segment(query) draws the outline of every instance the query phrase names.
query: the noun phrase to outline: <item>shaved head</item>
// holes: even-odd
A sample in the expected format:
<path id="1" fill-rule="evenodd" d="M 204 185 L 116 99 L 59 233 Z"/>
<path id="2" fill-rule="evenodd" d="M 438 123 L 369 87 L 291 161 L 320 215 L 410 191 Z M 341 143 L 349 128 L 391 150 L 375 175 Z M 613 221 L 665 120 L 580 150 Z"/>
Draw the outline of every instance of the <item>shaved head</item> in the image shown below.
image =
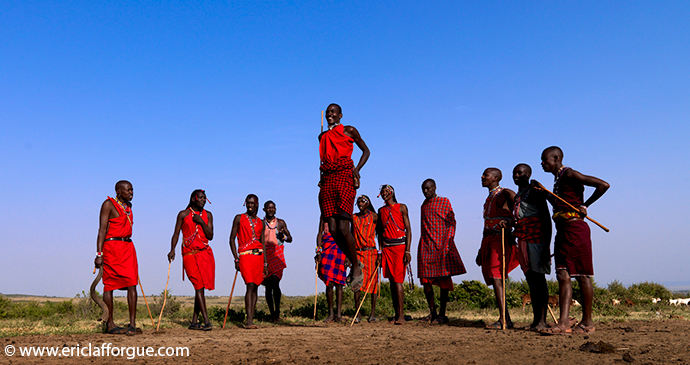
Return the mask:
<path id="1" fill-rule="evenodd" d="M 488 168 L 484 171 L 487 173 L 495 175 L 497 177 L 497 181 L 501 181 L 502 177 L 502 173 L 500 169 L 491 167 L 493 168 Z"/>
<path id="2" fill-rule="evenodd" d="M 436 184 L 434 180 L 430 178 L 429 178 L 425 180 L 422 185 L 423 186 L 424 184 L 431 183 L 434 188 L 436 187 Z"/>
<path id="3" fill-rule="evenodd" d="M 132 185 L 129 181 L 125 180 L 119 180 L 115 185 L 115 189 L 116 193 L 120 188 L 125 188 L 127 184 L 128 185 Z"/>
<path id="4" fill-rule="evenodd" d="M 519 163 L 521 164 L 516 165 L 514 169 L 520 169 L 524 171 L 529 175 L 531 176 L 532 172 L 532 170 L 530 166 L 528 164 L 524 163 Z"/>
<path id="5" fill-rule="evenodd" d="M 559 160 L 562 161 L 563 157 L 563 152 L 561 148 L 557 146 L 553 146 L 546 148 L 543 152 L 543 154 L 554 154 L 559 157 Z"/>
<path id="6" fill-rule="evenodd" d="M 342 109 L 340 105 L 334 103 L 330 103 L 328 107 L 331 107 L 332 106 L 337 108 L 340 115 L 341 113 L 342 115 Z"/>

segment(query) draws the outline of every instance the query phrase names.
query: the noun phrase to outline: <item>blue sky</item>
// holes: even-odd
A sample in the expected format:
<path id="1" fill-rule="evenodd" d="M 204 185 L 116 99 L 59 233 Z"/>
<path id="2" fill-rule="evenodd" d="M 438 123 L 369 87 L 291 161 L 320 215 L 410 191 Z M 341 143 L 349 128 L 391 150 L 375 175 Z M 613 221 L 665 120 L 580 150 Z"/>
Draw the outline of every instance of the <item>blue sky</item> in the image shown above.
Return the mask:
<path id="1" fill-rule="evenodd" d="M 356 126 L 373 153 L 363 171 L 361 192 L 373 198 L 379 185 L 389 182 L 410 209 L 414 250 L 419 239 L 420 182 L 429 177 L 436 179 L 439 194 L 450 198 L 458 218 L 457 245 L 469 272 L 455 281 L 482 278 L 473 261 L 481 240 L 481 207 L 487 193 L 478 180 L 484 168 L 494 166 L 504 171 L 503 187 L 515 188 L 508 176 L 515 164 L 525 162 L 533 166 L 534 177 L 549 187 L 553 178 L 539 169 L 539 155 L 546 146 L 559 145 L 565 150 L 565 164 L 608 181 L 612 187 L 590 210 L 590 215 L 611 229 L 609 234 L 592 225 L 596 281 L 602 286 L 616 279 L 626 284 L 649 280 L 690 287 L 690 242 L 683 230 L 689 198 L 681 186 L 688 178 L 690 94 L 689 4 L 678 2 L 512 2 L 327 2 L 145 2 L 136 3 L 4 1 L 0 5 L 0 110 L 4 202 L 0 235 L 0 292 L 68 296 L 89 289 L 100 205 L 119 179 L 134 183 L 134 237 L 145 291 L 156 294 L 164 289 L 169 244 L 177 212 L 185 207 L 192 189 L 206 189 L 215 219 L 216 291 L 209 294 L 228 295 L 234 272 L 228 241 L 233 216 L 243 211 L 242 201 L 249 192 L 277 202 L 278 216 L 286 220 L 296 241 L 285 248 L 288 264 L 282 286 L 285 295 L 307 295 L 313 291 L 313 251 L 318 221 L 318 136 L 321 110 L 333 101 L 343 106 L 343 123 Z M 174 294 L 193 294 L 191 284 L 180 281 L 180 260 L 173 263 L 170 286 Z"/>

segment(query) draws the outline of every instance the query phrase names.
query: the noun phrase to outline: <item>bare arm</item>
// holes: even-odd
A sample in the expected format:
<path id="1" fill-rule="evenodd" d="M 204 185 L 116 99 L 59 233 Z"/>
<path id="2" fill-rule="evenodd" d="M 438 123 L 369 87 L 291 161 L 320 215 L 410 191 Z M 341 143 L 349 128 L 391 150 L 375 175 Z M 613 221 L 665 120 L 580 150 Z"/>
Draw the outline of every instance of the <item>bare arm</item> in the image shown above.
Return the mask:
<path id="1" fill-rule="evenodd" d="M 97 248 L 96 252 L 102 252 L 106 234 L 108 229 L 109 220 L 111 216 L 114 218 L 120 216 L 110 200 L 108 199 L 102 204 L 99 215 L 99 228 L 97 236 Z M 103 257 L 96 257 L 94 263 L 96 268 L 100 268 L 103 264 Z"/>
<path id="2" fill-rule="evenodd" d="M 283 233 L 284 237 L 283 241 L 290 243 L 291 243 L 293 239 L 290 232 L 289 231 L 287 225 L 285 221 L 281 219 L 278 219 L 278 221 L 279 231 Z"/>
<path id="3" fill-rule="evenodd" d="M 378 214 L 374 212 L 370 212 L 373 218 L 373 223 L 376 228 L 378 227 Z M 378 267 L 381 265 L 382 257 L 381 253 L 378 253 L 377 251 L 376 267 Z M 378 251 L 380 252 L 381 248 L 382 249 L 380 240 L 379 239 L 379 244 Z"/>
<path id="4" fill-rule="evenodd" d="M 376 229 L 377 235 L 377 239 L 379 246 L 380 249 L 384 248 L 383 243 L 383 234 L 385 227 L 383 227 L 383 223 L 382 220 L 377 220 Z M 382 215 L 381 214 L 381 207 L 378 211 L 378 216 Z"/>
<path id="5" fill-rule="evenodd" d="M 168 256 L 169 262 L 173 261 L 175 258 L 175 251 L 179 238 L 180 233 L 184 218 L 189 214 L 189 210 L 184 210 L 179 212 L 177 217 L 176 222 L 175 228 L 171 240 L 171 247 L 170 251 L 167 256 Z"/>
<path id="6" fill-rule="evenodd" d="M 406 239 L 405 254 L 403 260 L 404 265 L 410 264 L 411 260 L 411 256 L 410 252 L 411 244 L 411 238 L 412 236 L 411 227 L 408 214 L 408 210 L 405 204 L 400 204 L 400 211 L 403 216 L 403 220 L 406 232 Z"/>
<path id="7" fill-rule="evenodd" d="M 358 180 L 361 178 L 359 172 L 365 164 L 370 156 L 370 151 L 356 128 L 352 126 L 345 126 L 344 129 L 344 134 L 353 139 L 354 143 L 359 147 L 362 152 L 360 159 L 357 165 L 353 170 L 354 177 Z"/>
<path id="8" fill-rule="evenodd" d="M 235 265 L 236 271 L 239 271 L 238 255 L 237 251 L 237 247 L 235 244 L 236 237 L 238 232 L 241 215 L 238 214 L 234 219 L 232 227 L 229 241 L 229 245 L 235 261 Z"/>
<path id="9" fill-rule="evenodd" d="M 585 175 L 577 171 L 572 169 L 568 169 L 565 173 L 566 176 L 575 180 L 582 184 L 587 186 L 594 187 L 595 190 L 589 198 L 584 202 L 583 207 L 579 207 L 580 211 L 585 215 L 587 215 L 587 208 L 596 201 L 609 189 L 610 185 L 605 181 L 595 177 L 591 176 Z"/>

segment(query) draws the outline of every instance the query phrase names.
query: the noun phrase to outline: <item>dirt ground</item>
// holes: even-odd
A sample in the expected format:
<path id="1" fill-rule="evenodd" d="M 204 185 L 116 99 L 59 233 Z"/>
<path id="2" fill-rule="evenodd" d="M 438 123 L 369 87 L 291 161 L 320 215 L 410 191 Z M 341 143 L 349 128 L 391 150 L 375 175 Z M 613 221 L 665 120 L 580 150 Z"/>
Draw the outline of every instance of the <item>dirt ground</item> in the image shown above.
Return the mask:
<path id="1" fill-rule="evenodd" d="M 264 324 L 255 330 L 248 330 L 232 325 L 223 330 L 216 328 L 209 332 L 193 331 L 180 328 L 155 330 L 147 330 L 141 335 L 134 336 L 95 334 L 21 336 L 2 339 L 2 348 L 12 344 L 17 350 L 20 346 L 101 347 L 103 343 L 112 343 L 112 347 L 152 347 L 156 350 L 160 347 L 189 347 L 189 357 L 137 357 L 127 362 L 132 363 L 169 363 L 173 362 L 215 364 L 343 364 L 354 361 L 364 364 L 389 364 L 434 363 L 471 364 L 512 363 L 551 364 L 557 362 L 576 364 L 622 363 L 653 364 L 663 363 L 690 364 L 690 321 L 679 319 L 598 323 L 596 332 L 588 335 L 545 336 L 521 330 L 486 330 L 475 322 L 456 320 L 447 325 L 433 326 L 414 320 L 398 327 L 386 322 L 357 324 L 353 327 L 343 323 L 325 325 L 321 323 L 301 325 L 289 324 L 280 325 Z M 110 363 L 121 362 L 128 357 L 124 353 L 119 357 L 48 357 L 21 357 L 18 350 L 11 358 L 4 351 L 0 357 L 0 363 Z M 596 343 L 602 341 L 613 346 L 614 353 L 594 353 L 582 351 L 580 347 L 588 341 Z"/>

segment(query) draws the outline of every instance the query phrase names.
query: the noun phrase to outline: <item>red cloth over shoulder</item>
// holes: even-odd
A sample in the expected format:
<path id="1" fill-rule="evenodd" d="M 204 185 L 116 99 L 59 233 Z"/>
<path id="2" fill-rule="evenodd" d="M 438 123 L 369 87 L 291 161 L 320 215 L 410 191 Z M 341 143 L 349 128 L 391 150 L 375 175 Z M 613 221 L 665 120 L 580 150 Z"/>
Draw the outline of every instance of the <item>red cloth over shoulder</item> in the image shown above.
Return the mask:
<path id="1" fill-rule="evenodd" d="M 190 213 L 183 219 L 182 231 L 183 235 L 183 244 L 182 249 L 184 270 L 192 283 L 195 290 L 203 288 L 210 290 L 214 290 L 215 286 L 215 261 L 212 249 L 208 244 L 208 240 L 201 226 L 192 221 L 195 214 L 199 214 L 204 222 L 208 224 L 208 215 L 204 209 L 201 213 L 197 213 L 190 209 Z"/>
<path id="2" fill-rule="evenodd" d="M 406 236 L 403 216 L 400 210 L 400 203 L 396 203 L 391 206 L 386 205 L 380 209 L 379 218 L 384 226 L 383 239 L 398 239 Z"/>
<path id="3" fill-rule="evenodd" d="M 260 239 L 263 223 L 261 219 L 257 217 L 250 219 L 247 214 L 242 214 L 240 220 L 237 236 L 238 244 L 238 251 L 242 252 L 255 249 L 263 249 Z"/>
<path id="4" fill-rule="evenodd" d="M 120 241 L 115 240 L 113 241 L 105 241 L 103 245 L 103 276 L 104 292 L 126 288 L 132 286 L 136 286 L 138 281 L 138 264 L 135 247 L 132 242 Z M 130 237 L 132 233 L 132 212 L 129 206 L 120 204 L 115 198 L 108 197 L 120 216 L 115 218 L 109 219 L 108 228 L 106 234 L 106 238 L 119 238 Z"/>
<path id="5" fill-rule="evenodd" d="M 332 163 L 343 157 L 351 158 L 353 150 L 353 139 L 344 133 L 344 126 L 341 124 L 325 132 L 321 135 L 319 148 L 320 154 L 321 163 Z"/>

